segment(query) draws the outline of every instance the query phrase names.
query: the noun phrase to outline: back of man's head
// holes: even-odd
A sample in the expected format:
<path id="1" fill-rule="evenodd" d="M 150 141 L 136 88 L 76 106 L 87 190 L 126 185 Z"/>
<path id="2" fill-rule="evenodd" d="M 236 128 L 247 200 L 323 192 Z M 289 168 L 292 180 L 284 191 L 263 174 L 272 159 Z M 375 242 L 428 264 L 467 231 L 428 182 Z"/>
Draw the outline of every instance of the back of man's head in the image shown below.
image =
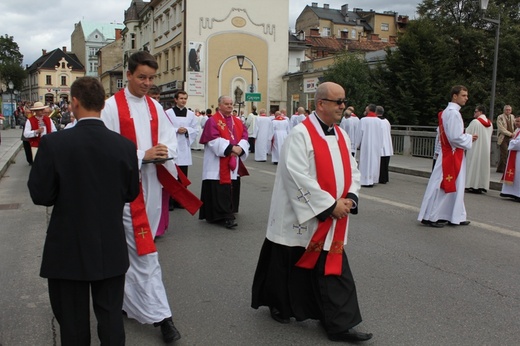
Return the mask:
<path id="1" fill-rule="evenodd" d="M 87 76 L 79 78 L 74 81 L 71 86 L 71 98 L 78 100 L 81 105 L 85 110 L 97 112 L 101 112 L 104 106 L 105 97 L 104 90 L 103 86 L 101 84 L 96 78 Z"/>

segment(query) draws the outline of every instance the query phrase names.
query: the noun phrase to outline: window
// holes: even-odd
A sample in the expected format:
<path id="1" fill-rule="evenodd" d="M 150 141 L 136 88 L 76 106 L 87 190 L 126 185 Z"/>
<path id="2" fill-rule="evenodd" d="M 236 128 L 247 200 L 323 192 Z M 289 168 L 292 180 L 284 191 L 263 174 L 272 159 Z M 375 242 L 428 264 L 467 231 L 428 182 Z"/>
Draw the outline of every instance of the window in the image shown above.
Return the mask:
<path id="1" fill-rule="evenodd" d="M 61 84 L 62 86 L 66 86 L 67 84 L 66 79 L 68 78 L 65 76 L 61 76 Z"/>
<path id="2" fill-rule="evenodd" d="M 97 62 L 91 62 L 89 63 L 90 69 L 89 67 L 89 72 L 97 72 L 98 65 Z"/>
<path id="3" fill-rule="evenodd" d="M 322 35 L 325 37 L 327 37 L 331 36 L 331 29 L 328 27 L 323 27 Z"/>
<path id="4" fill-rule="evenodd" d="M 89 47 L 89 56 L 92 57 L 96 55 L 97 51 L 98 50 L 94 47 Z"/>
<path id="5" fill-rule="evenodd" d="M 47 85 L 51 85 L 52 84 L 52 80 L 50 75 L 46 75 L 46 83 Z"/>
<path id="6" fill-rule="evenodd" d="M 131 42 L 131 49 L 135 49 L 136 47 L 136 43 L 135 34 L 133 33 L 130 34 Z"/>
<path id="7" fill-rule="evenodd" d="M 165 67 L 165 71 L 168 71 L 169 69 L 169 53 L 167 52 L 164 53 Z"/>
<path id="8" fill-rule="evenodd" d="M 351 37 L 352 39 L 356 39 L 357 35 L 357 31 L 356 29 L 352 29 L 351 32 Z"/>
<path id="9" fill-rule="evenodd" d="M 123 79 L 117 79 L 117 87 L 118 89 L 122 89 L 123 87 Z"/>
<path id="10" fill-rule="evenodd" d="M 381 31 L 389 31 L 389 24 L 387 23 L 381 23 Z"/>

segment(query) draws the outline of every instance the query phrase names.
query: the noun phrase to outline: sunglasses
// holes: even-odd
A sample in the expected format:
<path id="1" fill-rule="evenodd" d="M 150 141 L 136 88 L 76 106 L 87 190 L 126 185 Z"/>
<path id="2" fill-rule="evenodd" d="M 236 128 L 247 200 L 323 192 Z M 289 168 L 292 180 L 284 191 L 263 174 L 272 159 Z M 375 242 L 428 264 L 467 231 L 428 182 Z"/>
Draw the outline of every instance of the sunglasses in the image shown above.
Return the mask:
<path id="1" fill-rule="evenodd" d="M 334 102 L 338 105 L 345 104 L 343 105 L 347 105 L 347 100 L 343 99 L 334 100 L 328 99 L 322 98 L 324 99 L 320 99 L 324 101 Z"/>

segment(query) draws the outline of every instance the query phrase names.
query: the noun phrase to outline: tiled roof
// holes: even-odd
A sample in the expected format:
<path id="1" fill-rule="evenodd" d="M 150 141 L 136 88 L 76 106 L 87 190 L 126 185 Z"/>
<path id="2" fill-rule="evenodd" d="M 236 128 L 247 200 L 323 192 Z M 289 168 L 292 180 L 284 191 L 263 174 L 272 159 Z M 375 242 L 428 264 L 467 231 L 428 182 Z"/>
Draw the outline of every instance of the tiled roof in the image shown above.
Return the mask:
<path id="1" fill-rule="evenodd" d="M 27 70 L 30 73 L 36 70 L 41 68 L 46 69 L 54 69 L 60 60 L 64 57 L 73 70 L 84 70 L 84 66 L 80 62 L 75 53 L 67 53 L 62 50 L 58 48 L 54 50 L 44 54 L 39 58 L 32 64 L 31 64 Z"/>

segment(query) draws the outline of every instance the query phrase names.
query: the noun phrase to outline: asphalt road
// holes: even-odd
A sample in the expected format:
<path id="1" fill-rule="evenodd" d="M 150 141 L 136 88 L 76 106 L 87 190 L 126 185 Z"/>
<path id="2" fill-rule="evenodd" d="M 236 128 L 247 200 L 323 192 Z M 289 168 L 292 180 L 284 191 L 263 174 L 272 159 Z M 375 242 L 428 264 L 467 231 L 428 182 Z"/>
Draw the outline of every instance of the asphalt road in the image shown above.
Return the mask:
<path id="1" fill-rule="evenodd" d="M 520 340 L 520 257 L 519 204 L 499 197 L 497 191 L 491 191 L 486 195 L 466 195 L 466 206 L 471 226 L 436 229 L 420 225 L 416 219 L 427 181 L 423 178 L 391 173 L 389 184 L 363 189 L 360 198 L 360 214 L 351 217 L 347 252 L 357 287 L 364 322 L 357 329 L 374 333 L 374 338 L 364 345 L 517 345 Z M 254 162 L 252 155 L 246 163 L 252 175 L 242 179 L 242 193 L 237 230 L 230 230 L 201 221 L 182 210 L 171 211 L 170 227 L 165 236 L 157 241 L 164 278 L 174 315 L 174 322 L 183 336 L 176 345 L 331 345 L 317 321 L 309 321 L 282 325 L 272 320 L 266 308 L 255 310 L 250 307 L 251 284 L 265 230 L 276 166 L 269 163 Z M 31 203 L 26 186 L 29 169 L 21 153 L 0 182 L 1 227 L 0 258 L 0 346 L 59 344 L 58 327 L 53 318 L 48 300 L 46 281 L 38 276 L 48 211 Z M 126 319 L 127 345 L 163 345 L 158 329 Z M 193 183 L 190 189 L 198 195 L 200 191 L 202 152 L 194 152 L 194 166 L 190 167 L 189 176 Z M 92 326 L 93 345 L 98 345 L 93 319 Z"/>

